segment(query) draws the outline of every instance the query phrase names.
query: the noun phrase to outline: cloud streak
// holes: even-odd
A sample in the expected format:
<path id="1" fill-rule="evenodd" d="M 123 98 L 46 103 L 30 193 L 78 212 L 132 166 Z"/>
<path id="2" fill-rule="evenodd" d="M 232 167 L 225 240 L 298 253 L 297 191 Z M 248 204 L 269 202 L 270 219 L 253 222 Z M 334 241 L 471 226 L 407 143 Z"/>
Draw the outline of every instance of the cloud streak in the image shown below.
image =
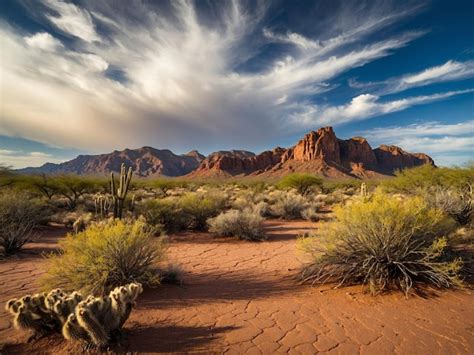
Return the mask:
<path id="1" fill-rule="evenodd" d="M 430 85 L 436 83 L 464 80 L 474 77 L 474 61 L 459 62 L 457 61 L 450 60 L 443 64 L 428 68 L 417 73 L 408 74 L 398 77 L 391 78 L 381 82 L 376 82 L 360 83 L 354 80 L 349 81 L 350 87 L 361 89 L 376 89 L 379 94 L 389 94 L 401 92 L 412 88 Z"/>
<path id="2" fill-rule="evenodd" d="M 444 165 L 449 165 L 460 164 L 469 160 L 474 160 L 474 120 L 470 120 L 465 122 L 453 124 L 442 124 L 438 122 L 426 122 L 413 124 L 405 126 L 395 126 L 380 128 L 359 132 L 360 134 L 377 143 L 383 143 L 401 146 L 410 151 L 427 153 L 432 156 L 437 164 Z"/>
<path id="3" fill-rule="evenodd" d="M 112 2 L 88 2 L 83 6 L 52 0 L 43 0 L 48 11 L 42 17 L 69 38 L 68 42 L 52 32 L 28 33 L 20 31 L 4 22 L 0 24 L 0 42 L 3 57 L 0 66 L 3 101 L 0 119 L 0 134 L 23 137 L 45 143 L 94 151 L 149 145 L 182 151 L 201 146 L 228 148 L 243 146 L 253 150 L 253 144 L 263 145 L 287 134 L 289 129 L 299 131 L 325 124 L 336 125 L 398 111 L 472 91 L 455 91 L 388 101 L 377 95 L 365 93 L 354 98 L 348 103 L 335 106 L 311 103 L 322 93 L 330 91 L 335 87 L 334 80 L 343 73 L 389 55 L 423 35 L 422 31 L 405 32 L 383 38 L 374 34 L 413 13 L 416 9 L 399 10 L 385 9 L 382 15 L 375 11 L 364 12 L 364 18 L 356 18 L 352 13 L 334 15 L 339 32 L 320 33 L 310 38 L 294 31 L 280 32 L 267 26 L 269 4 L 254 2 L 250 10 L 237 1 L 217 2 L 210 18 L 204 18 L 192 2 L 172 1 L 168 8 L 159 10 L 138 0 L 124 12 Z M 414 74 L 403 79 L 411 85 L 429 82 L 439 71 Z M 265 56 L 265 49 L 270 45 L 290 44 L 274 56 Z M 456 62 L 451 62 L 444 76 L 453 78 Z M 259 64 L 257 70 L 247 70 L 248 63 L 253 61 Z"/>
<path id="4" fill-rule="evenodd" d="M 465 90 L 451 91 L 429 95 L 407 97 L 402 99 L 381 101 L 379 96 L 368 94 L 363 94 L 353 98 L 349 103 L 343 105 L 335 106 L 299 105 L 303 110 L 292 116 L 292 123 L 310 127 L 317 125 L 336 124 L 341 124 L 370 118 L 403 110 L 414 106 L 421 105 L 449 98 L 455 96 L 474 92 L 474 88 Z"/>

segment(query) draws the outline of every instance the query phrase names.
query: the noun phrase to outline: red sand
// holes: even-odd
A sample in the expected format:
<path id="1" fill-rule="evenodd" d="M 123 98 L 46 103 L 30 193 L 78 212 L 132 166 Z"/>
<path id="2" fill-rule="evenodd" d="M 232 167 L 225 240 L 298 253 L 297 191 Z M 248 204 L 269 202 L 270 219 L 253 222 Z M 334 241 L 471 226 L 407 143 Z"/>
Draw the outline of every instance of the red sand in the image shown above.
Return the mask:
<path id="1" fill-rule="evenodd" d="M 300 263 L 295 247 L 295 237 L 298 233 L 311 230 L 312 223 L 296 221 L 291 222 L 273 221 L 267 222 L 268 242 L 254 243 L 212 237 L 208 234 L 184 233 L 172 237 L 169 252 L 170 261 L 180 264 L 184 270 L 183 286 L 166 285 L 146 291 L 138 300 L 138 305 L 125 326 L 125 338 L 119 350 L 137 352 L 197 352 L 269 354 L 280 352 L 308 354 L 317 352 L 379 354 L 474 354 L 474 300 L 472 292 L 467 290 L 444 291 L 426 298 L 415 296 L 405 299 L 401 293 L 372 297 L 363 293 L 359 287 L 332 290 L 328 287 L 311 287 L 299 284 L 296 279 Z M 58 237 L 65 234 L 64 228 L 45 231 L 40 243 L 29 244 L 19 256 L 0 262 L 0 301 L 3 305 L 7 299 L 34 292 L 37 286 L 36 281 L 44 262 L 39 255 L 40 251 L 54 249 Z M 13 330 L 11 324 L 2 307 L 0 315 L 0 343 L 16 343 L 5 348 L 3 352 L 44 353 L 62 353 L 79 351 L 78 347 L 67 343 L 58 336 L 42 339 L 34 343 L 25 344 L 26 336 Z"/>

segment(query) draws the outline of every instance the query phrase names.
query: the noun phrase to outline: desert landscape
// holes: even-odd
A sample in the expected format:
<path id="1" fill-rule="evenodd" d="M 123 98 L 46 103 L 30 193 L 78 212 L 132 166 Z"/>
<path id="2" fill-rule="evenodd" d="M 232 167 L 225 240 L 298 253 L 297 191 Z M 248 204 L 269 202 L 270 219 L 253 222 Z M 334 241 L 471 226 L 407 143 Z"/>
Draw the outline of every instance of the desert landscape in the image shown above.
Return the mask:
<path id="1" fill-rule="evenodd" d="M 441 353 L 469 353 L 473 351 L 474 305 L 471 288 L 472 272 L 472 168 L 437 168 L 428 155 L 407 153 L 397 147 L 378 148 L 386 153 L 374 153 L 365 139 L 338 140 L 330 127 L 311 132 L 290 149 L 278 149 L 281 161 L 264 160 L 268 153 L 219 152 L 201 160 L 194 170 L 178 178 L 139 178 L 151 171 L 170 171 L 180 157 L 147 148 L 98 156 L 80 157 L 55 168 L 72 170 L 46 174 L 39 169 L 15 172 L 4 170 L 2 180 L 3 249 L 6 257 L 1 263 L 2 303 L 9 304 L 2 312 L 1 335 L 3 351 L 25 353 L 75 353 L 80 351 L 246 353 L 418 353 L 429 349 Z M 112 329 L 101 343 L 93 334 L 73 337 L 64 330 L 71 321 L 67 314 L 77 314 L 89 301 L 78 300 L 62 319 L 45 300 L 41 311 L 30 310 L 35 317 L 22 323 L 18 306 L 39 293 L 48 299 L 48 290 L 59 287 L 67 293 L 76 290 L 97 296 L 135 280 L 144 287 L 118 336 Z M 121 163 L 120 174 L 109 179 L 88 175 L 92 168 L 102 172 L 118 170 L 113 164 L 123 160 L 132 166 Z M 18 223 L 29 226 L 18 234 Z M 254 169 L 266 163 L 268 169 Z"/>
<path id="2" fill-rule="evenodd" d="M 0 13 L 0 354 L 371 354 L 474 354 L 474 49 L 473 45 L 474 1 L 283 0 L 1 0 Z"/>

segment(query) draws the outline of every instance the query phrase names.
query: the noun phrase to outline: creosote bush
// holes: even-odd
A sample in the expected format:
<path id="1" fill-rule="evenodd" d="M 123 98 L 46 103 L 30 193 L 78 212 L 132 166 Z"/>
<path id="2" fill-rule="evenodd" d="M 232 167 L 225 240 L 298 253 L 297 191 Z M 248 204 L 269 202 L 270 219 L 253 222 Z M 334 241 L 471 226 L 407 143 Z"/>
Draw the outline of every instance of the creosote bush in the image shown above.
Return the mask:
<path id="1" fill-rule="evenodd" d="M 407 294 L 415 286 L 424 283 L 439 287 L 449 287 L 461 284 L 458 276 L 463 263 L 460 259 L 453 259 L 448 252 L 447 236 L 453 229 L 453 222 L 441 211 L 429 207 L 422 197 L 407 197 L 399 199 L 377 191 L 370 199 L 360 199 L 349 205 L 335 208 L 335 220 L 320 228 L 320 235 L 312 238 L 305 238 L 300 241 L 300 245 L 309 255 L 312 261 L 304 268 L 303 281 L 314 283 L 337 283 L 337 286 L 355 284 L 363 284 L 368 286 L 373 294 L 395 287 L 400 289 Z"/>
<path id="2" fill-rule="evenodd" d="M 225 196 L 213 193 L 199 193 L 191 192 L 178 197 L 169 197 L 161 199 L 155 199 L 144 202 L 138 209 L 138 213 L 143 215 L 148 223 L 158 228 L 162 228 L 168 233 L 181 231 L 187 229 L 203 231 L 207 229 L 206 219 L 216 216 L 223 209 L 226 202 Z"/>
<path id="3" fill-rule="evenodd" d="M 281 189 L 296 189 L 299 194 L 304 195 L 308 194 L 316 188 L 321 188 L 323 185 L 323 180 L 321 177 L 306 173 L 293 173 L 285 176 L 278 182 L 277 187 Z"/>
<path id="4" fill-rule="evenodd" d="M 43 206 L 39 201 L 32 199 L 26 194 L 5 193 L 0 194 L 0 255 L 5 254 L 12 254 L 20 250 L 22 246 L 33 238 L 34 234 L 34 229 L 42 219 L 44 215 L 44 210 Z"/>
<path id="5" fill-rule="evenodd" d="M 234 236 L 244 240 L 259 241 L 266 239 L 266 238 L 263 228 L 263 223 L 264 219 L 259 212 L 250 208 L 242 210 L 231 210 L 224 212 L 217 216 L 208 220 L 209 230 L 219 236 Z"/>
<path id="6" fill-rule="evenodd" d="M 110 220 L 99 223 L 93 224 L 85 230 L 74 235 L 69 233 L 64 241 L 60 242 L 61 252 L 49 255 L 49 269 L 41 281 L 45 289 L 61 287 L 67 290 L 79 290 L 83 292 L 101 295 L 105 294 L 115 287 L 131 282 L 139 282 L 146 285 L 151 285 L 159 283 L 159 276 L 155 265 L 164 259 L 166 248 L 166 241 L 161 237 L 154 237 L 154 231 L 141 218 L 132 222 L 117 220 Z"/>

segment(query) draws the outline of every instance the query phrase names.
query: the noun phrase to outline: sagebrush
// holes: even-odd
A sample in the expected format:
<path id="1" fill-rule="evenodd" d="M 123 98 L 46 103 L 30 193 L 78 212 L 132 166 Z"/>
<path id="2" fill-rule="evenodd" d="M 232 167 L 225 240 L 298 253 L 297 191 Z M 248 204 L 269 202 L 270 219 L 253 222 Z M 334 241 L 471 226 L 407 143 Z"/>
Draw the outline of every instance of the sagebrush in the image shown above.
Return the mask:
<path id="1" fill-rule="evenodd" d="M 449 252 L 447 236 L 454 228 L 453 222 L 442 211 L 429 207 L 422 197 L 407 197 L 400 199 L 378 192 L 369 199 L 361 199 L 349 205 L 335 208 L 335 220 L 320 227 L 317 237 L 301 239 L 300 245 L 309 255 L 311 260 L 303 272 L 303 281 L 314 283 L 336 283 L 337 286 L 355 284 L 366 284 L 373 294 L 397 287 L 407 294 L 413 287 L 423 283 L 441 287 L 451 287 L 460 284 L 459 273 L 462 266 L 461 260 L 453 258 Z"/>

